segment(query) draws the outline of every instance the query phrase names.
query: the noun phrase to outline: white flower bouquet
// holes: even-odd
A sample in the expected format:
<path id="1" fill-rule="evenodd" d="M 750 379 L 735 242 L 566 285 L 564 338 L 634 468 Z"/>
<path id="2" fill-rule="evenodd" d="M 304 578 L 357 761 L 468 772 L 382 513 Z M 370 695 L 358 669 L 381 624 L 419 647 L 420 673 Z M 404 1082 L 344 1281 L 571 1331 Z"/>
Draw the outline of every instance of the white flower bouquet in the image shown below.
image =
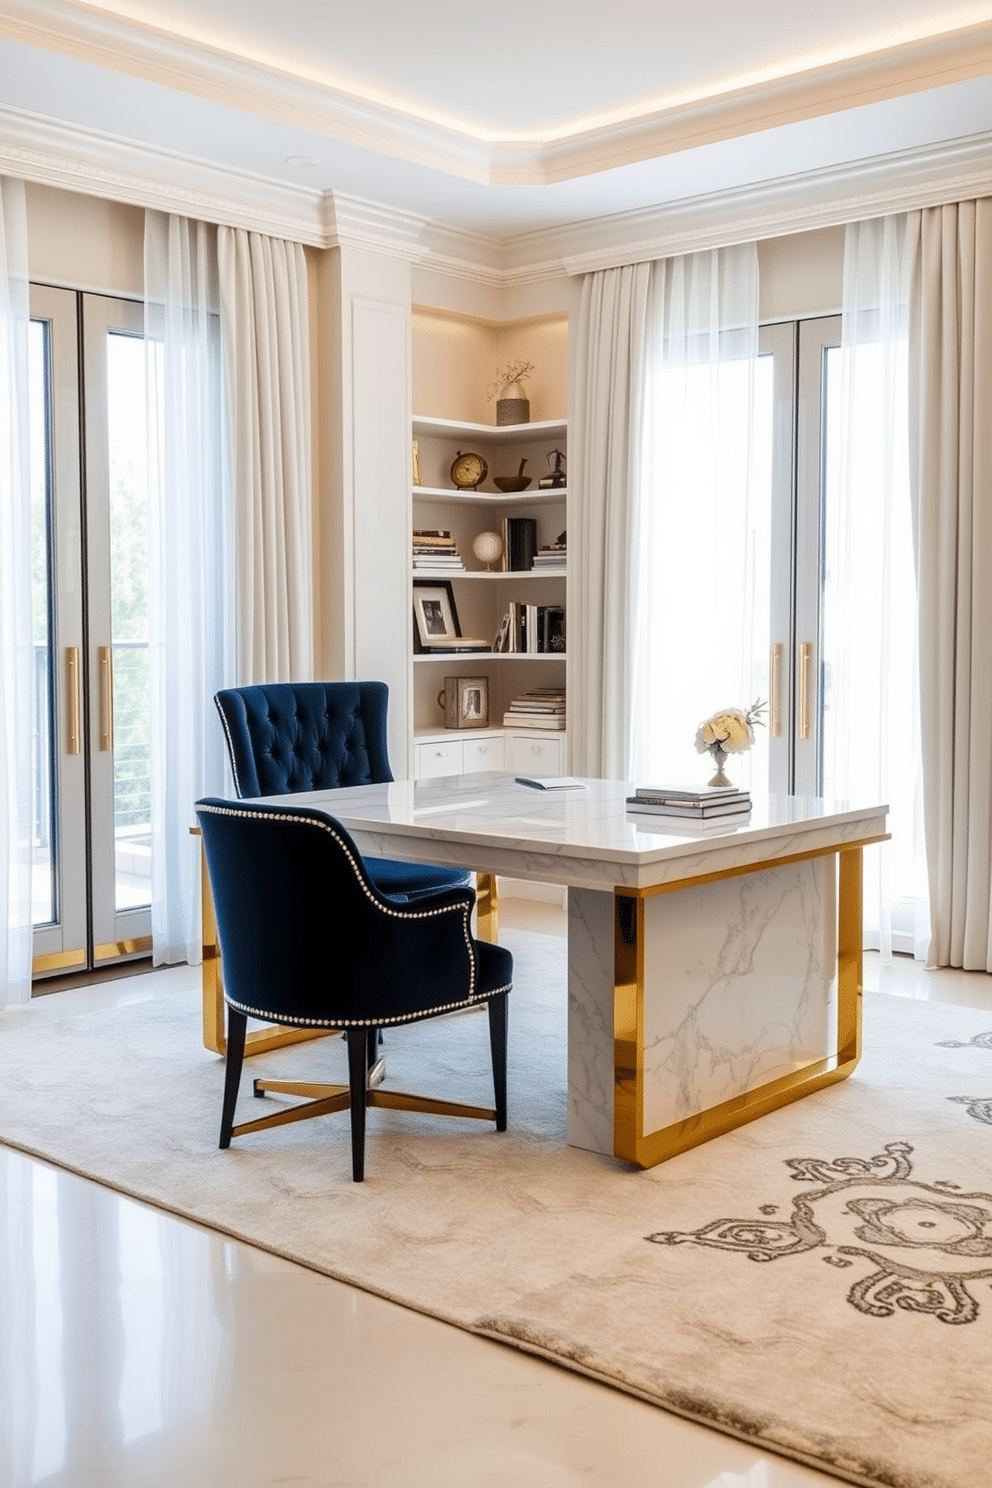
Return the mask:
<path id="1" fill-rule="evenodd" d="M 755 725 L 762 725 L 764 721 L 762 717 L 767 705 L 762 700 L 755 700 L 748 709 L 730 708 L 719 711 L 700 724 L 696 733 L 695 746 L 698 753 L 713 753 L 719 748 L 724 754 L 743 753 L 750 749 L 755 741 Z"/>

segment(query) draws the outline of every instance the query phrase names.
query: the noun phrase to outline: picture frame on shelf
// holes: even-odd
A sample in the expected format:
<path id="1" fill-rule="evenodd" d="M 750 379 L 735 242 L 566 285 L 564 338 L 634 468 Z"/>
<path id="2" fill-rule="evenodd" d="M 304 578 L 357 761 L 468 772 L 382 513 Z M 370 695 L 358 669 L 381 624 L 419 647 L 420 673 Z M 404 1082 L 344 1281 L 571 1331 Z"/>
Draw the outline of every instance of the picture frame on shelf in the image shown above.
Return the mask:
<path id="1" fill-rule="evenodd" d="M 445 686 L 438 695 L 438 704 L 445 709 L 445 726 L 449 729 L 487 728 L 489 720 L 489 679 L 485 676 L 450 676 L 445 678 Z"/>
<path id="2" fill-rule="evenodd" d="M 414 627 L 415 650 L 419 652 L 448 648 L 462 637 L 451 581 L 430 581 L 414 580 L 413 589 Z"/>

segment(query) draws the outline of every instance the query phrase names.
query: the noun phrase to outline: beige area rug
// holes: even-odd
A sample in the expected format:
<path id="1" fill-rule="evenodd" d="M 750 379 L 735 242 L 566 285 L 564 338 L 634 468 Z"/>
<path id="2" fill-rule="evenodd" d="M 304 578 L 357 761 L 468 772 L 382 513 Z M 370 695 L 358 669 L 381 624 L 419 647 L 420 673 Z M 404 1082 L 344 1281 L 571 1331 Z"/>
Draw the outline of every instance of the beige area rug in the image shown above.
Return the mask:
<path id="1" fill-rule="evenodd" d="M 510 1012 L 510 1131 L 383 1111 L 370 1111 L 365 1185 L 351 1184 L 347 1116 L 338 1115 L 241 1139 L 225 1154 L 216 1149 L 224 1066 L 200 1046 L 197 998 L 176 996 L 0 1033 L 0 1138 L 15 1146 L 443 1320 L 534 1352 L 710 1426 L 854 1482 L 896 1488 L 974 1488 L 992 1478 L 992 1013 L 877 996 L 865 1008 L 865 1057 L 852 1079 L 646 1173 L 565 1146 L 564 942 L 520 932 L 506 936 L 517 962 Z M 470 1014 L 388 1033 L 389 1080 L 394 1086 L 488 1101 L 487 1019 Z M 344 1043 L 328 1040 L 251 1060 L 249 1069 L 344 1078 Z"/>

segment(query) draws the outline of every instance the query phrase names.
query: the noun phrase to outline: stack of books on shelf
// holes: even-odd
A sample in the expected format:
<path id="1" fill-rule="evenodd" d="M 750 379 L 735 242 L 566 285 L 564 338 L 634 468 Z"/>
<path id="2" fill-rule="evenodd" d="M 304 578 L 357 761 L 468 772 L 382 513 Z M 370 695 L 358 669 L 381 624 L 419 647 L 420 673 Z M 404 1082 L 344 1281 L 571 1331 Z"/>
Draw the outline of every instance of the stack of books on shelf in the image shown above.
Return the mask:
<path id="1" fill-rule="evenodd" d="M 674 817 L 698 821 L 745 816 L 751 811 L 750 792 L 733 787 L 673 787 L 638 787 L 633 796 L 625 798 L 629 812 Z"/>
<path id="2" fill-rule="evenodd" d="M 503 718 L 504 726 L 531 729 L 564 730 L 566 725 L 566 696 L 564 688 L 535 688 L 524 693 L 512 701 Z"/>
<path id="3" fill-rule="evenodd" d="M 564 532 L 554 543 L 546 544 L 540 548 L 534 558 L 532 566 L 534 571 L 545 572 L 557 572 L 565 570 L 567 557 L 567 542 Z"/>
<path id="4" fill-rule="evenodd" d="M 437 572 L 464 571 L 464 565 L 457 549 L 456 543 L 449 530 L 441 529 L 415 529 L 413 533 L 413 566 L 415 570 L 425 569 Z"/>
<path id="5" fill-rule="evenodd" d="M 512 601 L 501 623 L 493 649 L 498 652 L 517 654 L 543 654 L 552 653 L 565 654 L 565 609 L 559 605 L 537 605 Z"/>
<path id="6" fill-rule="evenodd" d="M 531 569 L 537 550 L 537 528 L 536 519 L 525 517 L 503 517 L 502 522 L 502 533 L 504 545 L 503 564 L 504 571 L 527 571 Z"/>

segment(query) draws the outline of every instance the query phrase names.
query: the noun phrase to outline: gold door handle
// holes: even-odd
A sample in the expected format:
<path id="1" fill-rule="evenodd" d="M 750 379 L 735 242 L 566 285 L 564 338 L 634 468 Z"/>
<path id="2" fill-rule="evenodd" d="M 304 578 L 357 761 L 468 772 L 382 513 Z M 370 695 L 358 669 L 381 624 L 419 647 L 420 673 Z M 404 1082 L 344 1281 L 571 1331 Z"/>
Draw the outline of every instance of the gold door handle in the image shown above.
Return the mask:
<path id="1" fill-rule="evenodd" d="M 72 756 L 81 753 L 81 735 L 80 731 L 81 709 L 81 689 L 79 659 L 79 651 L 77 647 L 67 647 L 65 655 L 66 661 L 67 707 L 67 735 L 66 752 Z"/>
<path id="2" fill-rule="evenodd" d="M 101 751 L 112 751 L 114 746 L 113 689 L 113 670 L 112 647 L 98 647 L 98 661 L 100 680 L 100 723 L 99 746 Z"/>
<path id="3" fill-rule="evenodd" d="M 782 731 L 781 716 L 781 672 L 784 648 L 780 642 L 771 645 L 770 664 L 770 710 L 769 731 L 771 737 L 779 737 Z"/>
<path id="4" fill-rule="evenodd" d="M 807 740 L 811 737 L 810 705 L 811 683 L 812 644 L 803 642 L 800 647 L 800 739 Z"/>

